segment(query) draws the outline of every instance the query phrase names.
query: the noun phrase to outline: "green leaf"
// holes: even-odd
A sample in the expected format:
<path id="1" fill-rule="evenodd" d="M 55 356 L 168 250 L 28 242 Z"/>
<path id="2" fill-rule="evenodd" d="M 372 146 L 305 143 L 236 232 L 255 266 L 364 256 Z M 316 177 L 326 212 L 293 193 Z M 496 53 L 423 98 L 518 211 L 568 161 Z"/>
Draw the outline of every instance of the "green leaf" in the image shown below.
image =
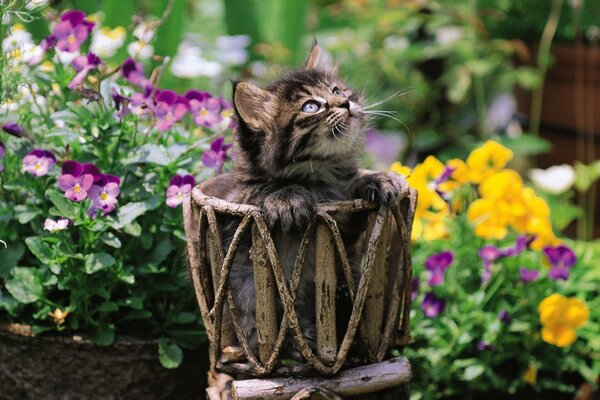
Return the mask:
<path id="1" fill-rule="evenodd" d="M 115 229 L 123 229 L 127 225 L 131 224 L 135 219 L 144 214 L 147 210 L 146 206 L 144 202 L 132 202 L 125 205 L 119 208 L 117 215 L 117 221 L 112 221 L 111 224 Z"/>
<path id="2" fill-rule="evenodd" d="M 95 333 L 91 335 L 90 339 L 96 344 L 102 346 L 108 346 L 114 342 L 115 334 L 114 329 L 106 327 L 98 329 Z"/>
<path id="3" fill-rule="evenodd" d="M 578 162 L 575 163 L 576 179 L 575 184 L 575 188 L 579 191 L 583 192 L 587 192 L 593 184 L 600 176 L 600 159 L 589 165 Z"/>
<path id="4" fill-rule="evenodd" d="M 26 224 L 32 220 L 38 215 L 40 214 L 40 210 L 33 210 L 28 207 L 24 205 L 19 205 L 14 208 L 14 209 L 17 214 L 17 218 L 20 224 Z"/>
<path id="5" fill-rule="evenodd" d="M 86 273 L 91 274 L 106 268 L 110 267 L 116 263 L 115 259 L 110 255 L 106 253 L 95 253 L 89 254 L 85 257 L 85 269 Z"/>
<path id="6" fill-rule="evenodd" d="M 466 381 L 471 381 L 475 379 L 481 375 L 485 370 L 484 366 L 479 364 L 475 364 L 475 365 L 468 366 L 464 371 L 463 375 L 463 379 Z"/>
<path id="7" fill-rule="evenodd" d="M 28 237 L 25 241 L 29 249 L 34 256 L 43 263 L 46 264 L 50 263 L 53 257 L 53 253 L 51 247 L 46 243 L 39 237 Z"/>
<path id="8" fill-rule="evenodd" d="M 76 203 L 73 202 L 64 197 L 64 194 L 58 192 L 52 189 L 48 189 L 45 194 L 63 217 L 73 220 L 77 218 L 79 214 L 79 208 Z"/>
<path id="9" fill-rule="evenodd" d="M 0 279 L 6 279 L 12 269 L 22 257 L 25 251 L 25 246 L 21 243 L 9 243 L 6 248 L 0 243 L 0 260 L 3 260 L 0 263 Z"/>
<path id="10" fill-rule="evenodd" d="M 157 265 L 161 263 L 166 259 L 173 249 L 172 243 L 168 236 L 163 236 L 154 248 L 150 254 L 148 261 Z"/>
<path id="11" fill-rule="evenodd" d="M 154 164 L 162 166 L 170 165 L 171 160 L 165 147 L 154 144 L 144 144 L 130 153 L 122 162 L 125 164 Z"/>
<path id="12" fill-rule="evenodd" d="M 39 271 L 35 268 L 19 267 L 15 267 L 12 272 L 12 278 L 5 282 L 6 290 L 18 301 L 25 304 L 32 303 L 42 297 L 43 293 L 43 286 Z"/>
<path id="13" fill-rule="evenodd" d="M 109 246 L 110 246 L 117 249 L 121 248 L 121 242 L 118 237 L 111 232 L 108 232 L 107 234 L 102 237 L 102 241 Z"/>
<path id="14" fill-rule="evenodd" d="M 119 307 L 118 306 L 116 303 L 109 301 L 105 301 L 98 307 L 98 311 L 103 312 L 108 312 L 117 311 Z"/>
<path id="15" fill-rule="evenodd" d="M 176 322 L 180 324 L 185 324 L 190 323 L 196 320 L 196 314 L 189 312 L 180 312 L 176 318 Z"/>
<path id="16" fill-rule="evenodd" d="M 161 338 L 158 343 L 159 359 L 162 365 L 166 368 L 170 369 L 177 368 L 181 363 L 183 358 L 183 354 L 181 348 L 176 344 L 169 340 L 165 338 Z"/>

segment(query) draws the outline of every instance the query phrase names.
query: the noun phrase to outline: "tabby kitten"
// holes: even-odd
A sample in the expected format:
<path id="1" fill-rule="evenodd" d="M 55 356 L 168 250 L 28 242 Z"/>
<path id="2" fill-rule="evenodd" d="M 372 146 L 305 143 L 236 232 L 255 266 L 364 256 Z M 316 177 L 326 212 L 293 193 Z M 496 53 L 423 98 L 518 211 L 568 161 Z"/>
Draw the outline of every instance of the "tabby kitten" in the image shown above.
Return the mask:
<path id="1" fill-rule="evenodd" d="M 394 201 L 407 187 L 402 177 L 379 173 L 365 174 L 358 171 L 358 162 L 363 145 L 363 136 L 367 124 L 360 97 L 338 78 L 337 69 L 315 42 L 302 70 L 288 73 L 264 89 L 247 82 L 235 83 L 233 89 L 233 104 L 240 124 L 236 138 L 237 158 L 228 183 L 218 189 L 222 198 L 237 203 L 251 204 L 260 207 L 272 234 L 286 278 L 290 278 L 302 236 L 312 215 L 313 207 L 319 201 L 344 200 L 359 197 L 388 204 Z M 230 275 L 230 284 L 243 327 L 252 347 L 257 348 L 255 316 L 255 294 L 252 265 L 248 255 L 251 240 L 248 236 L 238 251 Z M 307 255 L 295 304 L 303 334 L 314 349 L 315 329 L 314 246 Z M 337 220 L 346 242 L 352 242 L 362 230 L 354 219 L 342 218 Z M 226 246 L 230 243 L 236 224 L 229 223 L 223 233 Z M 358 262 L 354 262 L 356 279 L 360 276 Z M 278 308 L 281 316 L 281 304 Z"/>

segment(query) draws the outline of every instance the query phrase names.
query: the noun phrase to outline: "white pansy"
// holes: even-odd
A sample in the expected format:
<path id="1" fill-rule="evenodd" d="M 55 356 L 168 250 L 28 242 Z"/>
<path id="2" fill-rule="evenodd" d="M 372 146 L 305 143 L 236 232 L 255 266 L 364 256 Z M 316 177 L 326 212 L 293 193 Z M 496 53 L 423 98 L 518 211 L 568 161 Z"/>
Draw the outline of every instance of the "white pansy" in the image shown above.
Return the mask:
<path id="1" fill-rule="evenodd" d="M 17 111 L 20 107 L 20 105 L 18 102 L 11 99 L 3 99 L 5 100 L 0 100 L 0 114 L 5 115 L 11 112 Z"/>
<path id="2" fill-rule="evenodd" d="M 218 52 L 219 61 L 227 64 L 236 65 L 243 64 L 248 61 L 249 56 L 246 49 L 249 45 L 251 41 L 250 37 L 247 35 L 234 35 L 230 36 L 221 36 L 216 39 L 216 45 Z"/>
<path id="3" fill-rule="evenodd" d="M 463 36 L 463 31 L 461 27 L 455 26 L 444 26 L 446 27 L 441 27 L 436 30 L 435 37 L 436 42 L 443 47 L 448 47 L 458 40 Z"/>
<path id="4" fill-rule="evenodd" d="M 47 230 L 52 233 L 57 232 L 63 230 L 67 228 L 70 222 L 69 219 L 67 219 L 61 218 L 56 221 L 53 220 L 49 218 L 47 218 L 44 223 L 44 230 Z"/>
<path id="5" fill-rule="evenodd" d="M 124 43 L 126 36 L 126 30 L 122 27 L 117 27 L 113 29 L 106 27 L 102 27 L 94 32 L 90 49 L 91 51 L 100 57 L 111 57 L 115 55 L 118 50 Z"/>
<path id="6" fill-rule="evenodd" d="M 24 45 L 22 52 L 22 62 L 26 63 L 32 66 L 39 64 L 44 55 L 44 51 L 40 46 L 31 43 Z"/>
<path id="7" fill-rule="evenodd" d="M 81 54 L 78 52 L 68 52 L 60 50 L 57 47 L 55 50 L 56 55 L 55 57 L 61 64 L 66 65 L 70 65 L 75 57 L 77 57 Z"/>
<path id="8" fill-rule="evenodd" d="M 155 30 L 151 28 L 151 25 L 146 23 L 141 23 L 135 28 L 132 35 L 140 41 L 145 43 L 149 43 L 153 39 L 155 34 Z"/>
<path id="9" fill-rule="evenodd" d="M 171 65 L 171 70 L 174 75 L 181 78 L 212 77 L 218 76 L 222 71 L 222 66 L 220 63 L 207 60 L 201 57 L 201 49 L 198 47 L 193 45 L 185 41 L 179 46 L 178 52 Z"/>
<path id="10" fill-rule="evenodd" d="M 570 165 L 565 164 L 561 165 L 553 166 L 545 170 L 543 169 L 531 169 L 528 174 L 534 185 L 540 189 L 549 193 L 558 194 L 564 193 L 572 187 L 575 181 L 576 177 L 574 168 Z"/>
<path id="11" fill-rule="evenodd" d="M 15 50 L 21 50 L 25 45 L 29 44 L 33 44 L 33 42 L 31 34 L 25 30 L 24 26 L 20 24 L 16 24 L 9 29 L 9 34 L 2 42 L 2 49 L 4 53 L 9 53 Z"/>
<path id="12" fill-rule="evenodd" d="M 49 2 L 49 0 L 27 0 L 29 1 L 25 4 L 25 8 L 29 10 L 33 10 L 37 8 L 42 7 L 48 4 Z"/>
<path id="13" fill-rule="evenodd" d="M 150 58 L 154 53 L 154 47 L 151 45 L 141 41 L 134 41 L 128 45 L 127 49 L 130 56 L 136 59 L 141 60 L 145 60 Z"/>

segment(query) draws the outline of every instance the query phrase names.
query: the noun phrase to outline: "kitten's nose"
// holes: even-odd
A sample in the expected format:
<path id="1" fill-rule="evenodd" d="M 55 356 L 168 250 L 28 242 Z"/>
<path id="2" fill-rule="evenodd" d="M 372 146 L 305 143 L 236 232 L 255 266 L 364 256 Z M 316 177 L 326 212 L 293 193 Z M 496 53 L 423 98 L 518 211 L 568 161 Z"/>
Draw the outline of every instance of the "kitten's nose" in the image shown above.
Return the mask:
<path id="1" fill-rule="evenodd" d="M 350 108 L 350 103 L 349 99 L 344 97 L 339 96 L 336 96 L 330 101 L 330 105 L 333 107 L 345 108 L 349 110 Z"/>

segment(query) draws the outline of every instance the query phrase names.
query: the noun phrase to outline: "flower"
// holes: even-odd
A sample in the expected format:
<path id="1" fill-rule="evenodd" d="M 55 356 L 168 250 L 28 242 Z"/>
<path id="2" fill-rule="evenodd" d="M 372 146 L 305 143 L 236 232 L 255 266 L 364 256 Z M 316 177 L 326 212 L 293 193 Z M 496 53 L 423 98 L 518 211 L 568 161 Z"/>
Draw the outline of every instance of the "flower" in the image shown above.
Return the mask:
<path id="1" fill-rule="evenodd" d="M 178 121 L 182 119 L 188 111 L 189 105 L 187 99 L 170 90 L 160 90 L 155 96 L 156 105 L 154 107 L 154 113 L 157 120 L 156 128 L 161 131 L 167 131 Z"/>
<path id="2" fill-rule="evenodd" d="M 55 26 L 52 35 L 52 39 L 48 40 L 51 42 L 55 40 L 57 49 L 68 52 L 77 52 L 80 48 L 82 43 L 86 40 L 94 25 L 94 23 L 85 19 L 86 17 L 85 13 L 79 10 L 69 10 L 62 14 L 60 22 Z"/>
<path id="3" fill-rule="evenodd" d="M 397 162 L 392 163 L 389 168 L 388 171 L 407 177 L 411 174 L 411 168 L 407 166 L 402 165 L 400 162 L 396 161 Z"/>
<path id="4" fill-rule="evenodd" d="M 137 39 L 142 42 L 148 43 L 152 41 L 155 35 L 155 30 L 151 24 L 143 23 L 139 23 L 141 24 L 137 25 L 133 32 L 133 36 Z"/>
<path id="5" fill-rule="evenodd" d="M 94 69 L 101 64 L 101 60 L 98 56 L 91 52 L 84 56 L 79 56 L 74 58 L 72 62 L 73 68 L 78 72 L 71 82 L 67 85 L 69 89 L 73 89 L 83 83 L 83 81 L 89 72 Z"/>
<path id="6" fill-rule="evenodd" d="M 196 90 L 189 90 L 185 95 L 189 102 L 191 112 L 194 118 L 195 123 L 200 126 L 212 127 L 222 120 L 221 112 L 222 106 L 221 102 L 218 98 L 211 97 L 210 93 Z"/>
<path id="7" fill-rule="evenodd" d="M 201 159 L 206 167 L 215 169 L 219 174 L 222 173 L 222 167 L 224 163 L 229 157 L 227 153 L 232 146 L 232 144 L 224 144 L 224 137 L 219 137 L 212 142 L 209 149 L 204 152 Z"/>
<path id="8" fill-rule="evenodd" d="M 103 27 L 95 31 L 92 40 L 89 50 L 101 57 L 110 57 L 114 56 L 119 48 L 124 44 L 126 37 L 126 32 L 125 28 L 119 26 L 112 29 L 108 27 Z"/>
<path id="9" fill-rule="evenodd" d="M 149 59 L 154 53 L 154 48 L 152 45 L 142 41 L 135 41 L 130 43 L 127 47 L 128 54 L 132 57 L 137 59 L 144 60 Z"/>
<path id="10" fill-rule="evenodd" d="M 23 159 L 23 170 L 28 173 L 38 177 L 47 175 L 49 171 L 56 163 L 56 159 L 54 155 L 49 151 L 40 149 L 34 149 L 26 155 Z"/>
<path id="11" fill-rule="evenodd" d="M 477 350 L 481 352 L 483 351 L 490 350 L 494 350 L 495 348 L 495 346 L 489 343 L 484 341 L 481 341 L 477 343 Z"/>
<path id="12" fill-rule="evenodd" d="M 115 104 L 115 108 L 117 111 L 117 116 L 121 119 L 126 115 L 130 113 L 131 111 L 127 104 L 131 101 L 131 98 L 125 96 L 120 93 L 113 87 L 111 90 L 111 98 Z"/>
<path id="13" fill-rule="evenodd" d="M 589 310 L 585 303 L 579 299 L 575 298 L 568 298 L 559 294 L 552 294 L 541 301 L 538 306 L 538 310 L 542 327 L 542 339 L 546 342 L 554 345 L 558 347 L 565 347 L 571 345 L 576 340 L 577 336 L 575 330 L 585 324 L 589 317 Z"/>
<path id="14" fill-rule="evenodd" d="M 129 108 L 133 114 L 140 116 L 144 115 L 149 114 L 153 111 L 154 107 L 154 101 L 152 98 L 152 94 L 154 89 L 150 86 L 146 86 L 142 94 L 137 92 L 131 95 L 131 100 L 129 104 Z"/>
<path id="15" fill-rule="evenodd" d="M 82 201 L 87 198 L 89 190 L 95 181 L 99 180 L 101 178 L 101 174 L 98 168 L 92 164 L 81 164 L 76 161 L 64 161 L 62 168 L 62 174 L 58 181 L 59 188 L 65 193 L 65 197 L 73 201 L 78 202 Z"/>
<path id="16" fill-rule="evenodd" d="M 548 274 L 551 279 L 556 280 L 567 280 L 568 278 L 570 269 L 575 265 L 577 260 L 574 251 L 566 245 L 562 244 L 554 247 L 550 246 L 543 247 L 543 252 L 551 266 L 551 268 Z"/>
<path id="17" fill-rule="evenodd" d="M 28 10 L 33 10 L 37 8 L 40 8 L 48 4 L 50 0 L 30 0 L 25 4 L 25 8 Z"/>
<path id="18" fill-rule="evenodd" d="M 402 138 L 398 135 L 387 135 L 372 129 L 366 132 L 365 143 L 365 149 L 375 163 L 384 166 L 393 163 L 392 166 L 394 165 L 393 161 L 397 159 L 401 151 L 404 144 Z"/>
<path id="19" fill-rule="evenodd" d="M 7 133 L 13 136 L 18 137 L 22 137 L 23 135 L 23 131 L 22 127 L 18 124 L 14 122 L 7 122 L 2 125 L 2 130 Z"/>
<path id="20" fill-rule="evenodd" d="M 135 85 L 145 89 L 147 87 L 152 85 L 150 81 L 145 77 L 143 67 L 141 63 L 137 63 L 131 58 L 127 58 L 121 67 L 122 74 L 125 79 Z"/>
<path id="21" fill-rule="evenodd" d="M 566 164 L 553 166 L 545 170 L 541 169 L 531 169 L 528 174 L 533 184 L 540 189 L 546 192 L 556 194 L 560 194 L 565 192 L 571 188 L 575 182 L 576 177 L 574 168 L 570 165 Z"/>
<path id="22" fill-rule="evenodd" d="M 424 299 L 421 305 L 423 311 L 426 317 L 431 318 L 436 317 L 439 313 L 443 311 L 445 307 L 445 301 L 441 298 L 439 298 L 434 292 L 430 292 L 424 295 Z"/>
<path id="23" fill-rule="evenodd" d="M 431 272 L 430 278 L 428 280 L 428 284 L 432 286 L 438 286 L 444 283 L 444 276 L 446 271 L 454 260 L 454 254 L 450 251 L 442 251 L 442 252 L 434 254 L 428 257 L 425 262 L 425 268 Z"/>
<path id="24" fill-rule="evenodd" d="M 58 231 L 66 229 L 70 223 L 70 219 L 60 218 L 56 221 L 53 220 L 49 218 L 47 218 L 44 223 L 44 230 L 47 230 L 52 233 L 58 232 Z"/>
<path id="25" fill-rule="evenodd" d="M 538 367 L 534 365 L 529 365 L 527 369 L 523 374 L 522 377 L 523 381 L 530 384 L 531 385 L 535 385 L 537 381 L 537 377 Z"/>
<path id="26" fill-rule="evenodd" d="M 17 51 L 18 52 L 28 45 L 33 44 L 32 35 L 25 28 L 22 24 L 16 24 L 9 28 L 9 33 L 6 37 L 2 42 L 2 51 L 14 57 Z"/>
<path id="27" fill-rule="evenodd" d="M 222 65 L 219 63 L 207 60 L 201 57 L 201 49 L 195 45 L 187 41 L 183 41 L 179 46 L 177 54 L 171 64 L 171 71 L 174 76 L 181 78 L 195 78 L 203 76 L 212 78 L 218 76 L 222 71 Z"/>
<path id="28" fill-rule="evenodd" d="M 88 192 L 88 197 L 92 200 L 92 204 L 87 213 L 90 217 L 94 217 L 97 210 L 102 210 L 102 215 L 107 215 L 116 209 L 117 203 L 117 198 L 120 193 L 120 178 L 116 176 L 107 174 L 102 174 L 100 178 L 91 187 Z"/>
<path id="29" fill-rule="evenodd" d="M 0 172 L 2 172 L 4 167 L 2 161 L 3 157 L 4 159 L 5 152 L 5 148 L 3 143 L 1 141 L 0 144 Z"/>
<path id="30" fill-rule="evenodd" d="M 523 252 L 535 238 L 534 237 L 530 238 L 526 235 L 519 235 L 515 241 L 514 247 L 508 247 L 501 250 L 502 255 L 503 257 L 512 256 L 516 256 Z"/>
<path id="31" fill-rule="evenodd" d="M 419 293 L 419 290 L 420 282 L 418 277 L 413 277 L 411 280 L 411 299 L 414 300 L 418 297 Z"/>
<path id="32" fill-rule="evenodd" d="M 472 151 L 466 161 L 469 172 L 469 178 L 471 182 L 477 184 L 481 183 L 487 178 L 504 168 L 507 163 L 512 158 L 513 154 L 511 150 L 492 140 L 488 140 L 480 147 Z"/>
<path id="33" fill-rule="evenodd" d="M 522 282 L 527 283 L 532 282 L 538 279 L 540 274 L 539 270 L 528 269 L 522 266 L 519 270 L 520 278 Z"/>
<path id="34" fill-rule="evenodd" d="M 245 49 L 250 45 L 251 39 L 248 35 L 234 35 L 232 36 L 221 36 L 216 39 L 216 44 L 218 56 L 220 61 L 227 64 L 236 65 L 245 64 L 248 60 L 248 53 Z"/>
<path id="35" fill-rule="evenodd" d="M 191 175 L 179 176 L 181 175 L 175 175 L 171 180 L 166 192 L 166 198 L 167 196 L 166 204 L 170 207 L 174 208 L 181 204 L 183 201 L 184 196 L 189 196 L 195 183 L 195 178 Z"/>
<path id="36" fill-rule="evenodd" d="M 511 322 L 512 318 L 510 314 L 506 309 L 503 309 L 499 312 L 498 317 L 499 321 L 504 322 L 502 323 L 508 324 Z"/>
<path id="37" fill-rule="evenodd" d="M 48 315 L 52 317 L 57 325 L 60 325 L 64 323 L 66 318 L 69 314 L 70 312 L 69 310 L 63 311 L 58 308 L 56 308 L 53 312 L 49 312 Z"/>

